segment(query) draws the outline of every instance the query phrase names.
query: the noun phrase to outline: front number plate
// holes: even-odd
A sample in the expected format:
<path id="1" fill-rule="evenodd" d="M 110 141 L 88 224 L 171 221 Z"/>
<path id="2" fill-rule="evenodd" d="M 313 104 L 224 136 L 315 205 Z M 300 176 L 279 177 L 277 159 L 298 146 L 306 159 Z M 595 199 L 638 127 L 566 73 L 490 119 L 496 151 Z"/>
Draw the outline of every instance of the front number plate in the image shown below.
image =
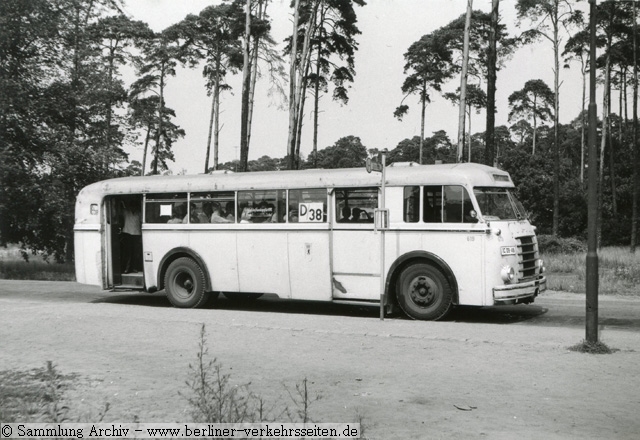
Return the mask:
<path id="1" fill-rule="evenodd" d="M 516 255 L 516 247 L 510 246 L 506 247 L 501 247 L 501 255 L 504 256 L 512 255 Z"/>

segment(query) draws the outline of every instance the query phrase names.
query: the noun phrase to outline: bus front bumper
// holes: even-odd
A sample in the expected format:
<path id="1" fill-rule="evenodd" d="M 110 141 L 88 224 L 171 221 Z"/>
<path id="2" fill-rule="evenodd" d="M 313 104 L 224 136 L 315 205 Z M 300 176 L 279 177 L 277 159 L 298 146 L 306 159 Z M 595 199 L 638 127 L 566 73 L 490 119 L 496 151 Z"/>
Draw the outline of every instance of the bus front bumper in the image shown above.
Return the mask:
<path id="1" fill-rule="evenodd" d="M 546 277 L 541 275 L 537 279 L 521 283 L 509 285 L 499 286 L 493 288 L 493 296 L 495 304 L 509 304 L 528 303 L 533 302 L 536 296 L 546 290 Z"/>

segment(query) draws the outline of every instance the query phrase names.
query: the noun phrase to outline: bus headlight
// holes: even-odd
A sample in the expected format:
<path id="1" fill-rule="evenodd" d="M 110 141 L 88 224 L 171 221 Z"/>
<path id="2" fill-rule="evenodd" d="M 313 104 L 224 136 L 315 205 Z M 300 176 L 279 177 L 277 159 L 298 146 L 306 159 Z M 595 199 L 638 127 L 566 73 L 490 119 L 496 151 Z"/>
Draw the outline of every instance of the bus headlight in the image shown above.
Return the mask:
<path id="1" fill-rule="evenodd" d="M 507 265 L 502 268 L 501 272 L 501 276 L 502 280 L 506 283 L 509 283 L 515 279 L 515 271 L 513 267 Z"/>
<path id="2" fill-rule="evenodd" d="M 542 259 L 538 259 L 537 262 L 538 267 L 540 275 L 546 272 L 546 269 L 544 265 L 544 261 Z"/>

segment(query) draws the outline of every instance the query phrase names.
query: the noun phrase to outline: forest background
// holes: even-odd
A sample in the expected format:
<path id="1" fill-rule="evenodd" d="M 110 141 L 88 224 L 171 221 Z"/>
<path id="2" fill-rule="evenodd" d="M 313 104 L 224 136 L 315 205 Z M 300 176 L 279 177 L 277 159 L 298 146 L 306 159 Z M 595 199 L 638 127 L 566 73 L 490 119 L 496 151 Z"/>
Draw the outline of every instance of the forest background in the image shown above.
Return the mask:
<path id="1" fill-rule="evenodd" d="M 427 14 L 403 18 L 401 14 L 417 2 L 380 1 L 344 0 L 251 0 L 186 2 L 194 12 L 188 15 L 158 7 L 164 1 L 76 0 L 4 0 L 0 7 L 0 242 L 21 244 L 23 250 L 63 261 L 73 259 L 73 221 L 75 196 L 84 185 L 111 177 L 165 173 L 193 173 L 223 169 L 245 171 L 309 168 L 359 167 L 386 148 L 388 162 L 472 161 L 495 165 L 511 173 L 519 195 L 540 233 L 582 239 L 586 236 L 586 89 L 589 70 L 586 2 L 559 0 L 477 1 L 471 17 L 465 112 L 459 112 L 467 0 L 420 1 Z M 638 162 L 636 135 L 637 77 L 634 70 L 637 28 L 634 2 L 598 1 L 598 133 L 600 244 L 636 245 Z M 491 91 L 493 65 L 496 69 L 498 94 Z"/>

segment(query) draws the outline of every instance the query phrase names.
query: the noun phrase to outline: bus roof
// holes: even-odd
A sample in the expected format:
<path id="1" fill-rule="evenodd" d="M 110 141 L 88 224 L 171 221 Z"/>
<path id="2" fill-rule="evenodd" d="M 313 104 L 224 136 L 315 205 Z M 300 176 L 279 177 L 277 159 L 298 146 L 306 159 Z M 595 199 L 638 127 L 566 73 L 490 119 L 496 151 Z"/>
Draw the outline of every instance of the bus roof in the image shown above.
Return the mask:
<path id="1" fill-rule="evenodd" d="M 380 173 L 376 172 L 368 173 L 364 167 L 344 169 L 320 169 L 250 172 L 246 173 L 216 172 L 209 174 L 164 176 L 162 175 L 115 178 L 94 183 L 84 188 L 77 197 L 98 200 L 105 195 L 119 195 L 149 193 L 182 192 L 226 191 L 260 189 L 333 188 L 337 187 L 376 186 L 380 185 Z M 491 167 L 475 163 L 420 165 L 412 163 L 398 163 L 386 167 L 386 182 L 387 186 L 461 184 L 470 187 L 487 186 L 510 187 L 514 186 L 507 172 Z"/>

